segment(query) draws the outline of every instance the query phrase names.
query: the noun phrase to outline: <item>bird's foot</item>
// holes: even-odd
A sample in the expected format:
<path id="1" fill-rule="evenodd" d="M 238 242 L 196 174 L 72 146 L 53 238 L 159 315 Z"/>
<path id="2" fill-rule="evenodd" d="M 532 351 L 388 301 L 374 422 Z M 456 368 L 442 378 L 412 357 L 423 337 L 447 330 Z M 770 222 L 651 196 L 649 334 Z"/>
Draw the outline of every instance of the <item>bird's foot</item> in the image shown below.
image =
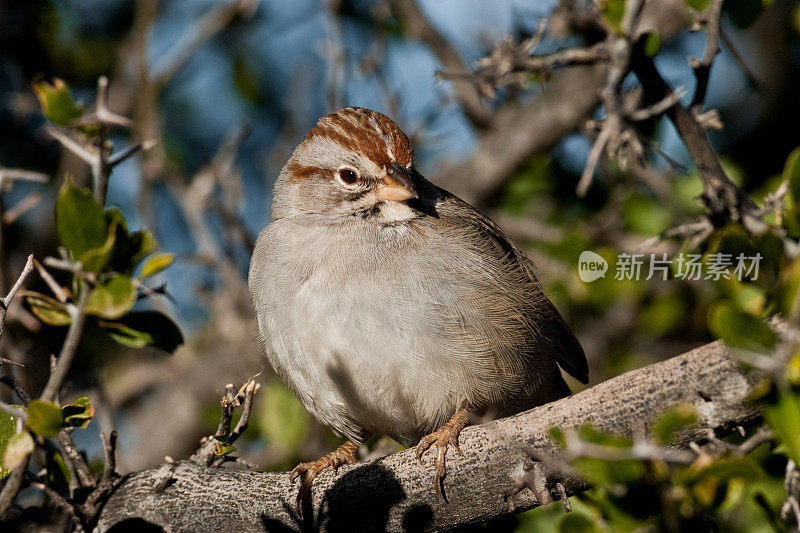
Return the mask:
<path id="1" fill-rule="evenodd" d="M 423 437 L 417 446 L 416 454 L 418 461 L 422 462 L 422 454 L 434 445 L 436 446 L 435 470 L 434 479 L 434 487 L 439 496 L 444 498 L 442 481 L 446 474 L 446 456 L 448 445 L 452 445 L 458 453 L 462 453 L 459 447 L 458 440 L 459 434 L 467 426 L 467 418 L 468 412 L 467 408 L 460 408 L 442 427 L 430 434 Z"/>
<path id="2" fill-rule="evenodd" d="M 304 499 L 309 493 L 314 479 L 321 471 L 329 467 L 333 468 L 335 473 L 339 466 L 350 464 L 357 462 L 357 458 L 356 454 L 358 447 L 354 442 L 348 440 L 335 450 L 315 461 L 298 464 L 290 473 L 290 483 L 294 483 L 295 479 L 299 477 L 301 479 L 296 500 L 296 508 L 299 515 L 302 516 L 302 503 Z"/>

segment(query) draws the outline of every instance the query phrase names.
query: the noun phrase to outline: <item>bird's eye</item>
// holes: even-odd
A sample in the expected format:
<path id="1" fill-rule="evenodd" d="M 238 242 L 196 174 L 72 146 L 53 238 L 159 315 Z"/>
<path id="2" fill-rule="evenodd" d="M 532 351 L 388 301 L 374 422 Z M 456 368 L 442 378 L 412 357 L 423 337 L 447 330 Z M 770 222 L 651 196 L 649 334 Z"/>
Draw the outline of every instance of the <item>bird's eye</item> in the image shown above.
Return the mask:
<path id="1" fill-rule="evenodd" d="M 349 168 L 342 168 L 337 171 L 337 177 L 344 186 L 349 188 L 353 188 L 360 183 L 360 177 L 358 173 L 354 170 Z"/>

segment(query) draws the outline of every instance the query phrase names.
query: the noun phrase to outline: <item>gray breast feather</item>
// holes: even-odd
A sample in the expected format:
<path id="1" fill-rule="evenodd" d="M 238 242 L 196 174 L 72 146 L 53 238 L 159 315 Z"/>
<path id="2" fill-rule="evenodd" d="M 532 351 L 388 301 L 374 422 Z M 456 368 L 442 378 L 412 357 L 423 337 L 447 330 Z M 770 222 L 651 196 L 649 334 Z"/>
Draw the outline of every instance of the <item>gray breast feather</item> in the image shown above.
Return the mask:
<path id="1" fill-rule="evenodd" d="M 471 207 L 446 198 L 438 206 L 441 217 L 422 217 L 410 224 L 377 228 L 361 224 L 343 225 L 334 230 L 287 219 L 274 222 L 260 235 L 251 268 L 250 285 L 259 321 L 260 337 L 271 363 L 315 417 L 358 442 L 366 431 L 388 434 L 409 445 L 444 422 L 465 400 L 479 410 L 493 405 L 512 413 L 565 394 L 565 388 L 555 363 L 578 358 L 574 355 L 562 356 L 556 343 L 565 332 L 558 330 L 560 317 L 542 292 L 527 260 L 488 219 L 476 217 Z M 479 239 L 469 226 L 479 224 Z"/>

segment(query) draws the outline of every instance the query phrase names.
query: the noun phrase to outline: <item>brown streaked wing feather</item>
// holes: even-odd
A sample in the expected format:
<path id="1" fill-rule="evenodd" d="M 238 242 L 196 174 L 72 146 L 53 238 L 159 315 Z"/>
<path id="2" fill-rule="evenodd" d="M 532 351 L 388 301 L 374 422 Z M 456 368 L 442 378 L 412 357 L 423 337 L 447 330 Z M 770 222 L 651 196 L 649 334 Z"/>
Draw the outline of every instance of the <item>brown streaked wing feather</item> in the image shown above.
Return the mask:
<path id="1" fill-rule="evenodd" d="M 550 300 L 545 298 L 546 319 L 544 323 L 539 324 L 546 337 L 553 340 L 555 358 L 558 364 L 562 369 L 582 383 L 588 383 L 588 363 L 583 349 L 571 330 Z M 442 197 L 441 201 L 449 207 L 461 217 L 469 221 L 479 228 L 484 235 L 491 239 L 525 271 L 533 282 L 538 283 L 533 263 L 515 243 L 508 238 L 499 226 L 479 211 L 467 203 L 444 190 L 437 187 Z"/>

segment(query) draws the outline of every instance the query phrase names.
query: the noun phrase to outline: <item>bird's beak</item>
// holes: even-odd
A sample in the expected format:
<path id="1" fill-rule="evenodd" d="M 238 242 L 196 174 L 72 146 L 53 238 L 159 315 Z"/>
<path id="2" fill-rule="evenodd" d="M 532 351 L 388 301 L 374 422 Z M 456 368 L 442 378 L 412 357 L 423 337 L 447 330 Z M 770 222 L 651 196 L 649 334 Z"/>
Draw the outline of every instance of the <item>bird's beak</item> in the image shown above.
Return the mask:
<path id="1" fill-rule="evenodd" d="M 414 198 L 419 198 L 419 195 L 411 178 L 409 170 L 397 163 L 393 163 L 377 188 L 377 194 L 379 201 L 390 201 L 399 202 Z"/>

